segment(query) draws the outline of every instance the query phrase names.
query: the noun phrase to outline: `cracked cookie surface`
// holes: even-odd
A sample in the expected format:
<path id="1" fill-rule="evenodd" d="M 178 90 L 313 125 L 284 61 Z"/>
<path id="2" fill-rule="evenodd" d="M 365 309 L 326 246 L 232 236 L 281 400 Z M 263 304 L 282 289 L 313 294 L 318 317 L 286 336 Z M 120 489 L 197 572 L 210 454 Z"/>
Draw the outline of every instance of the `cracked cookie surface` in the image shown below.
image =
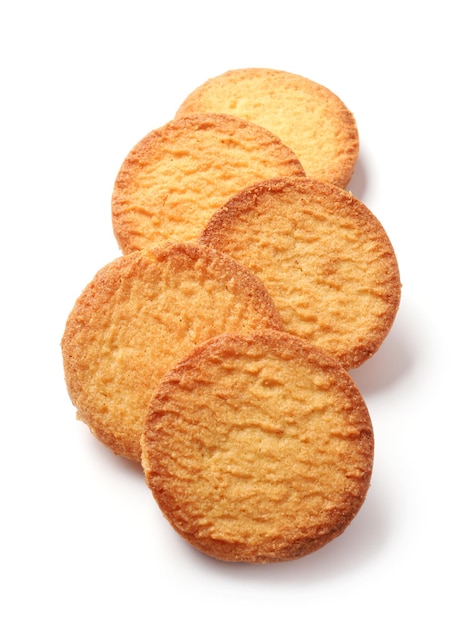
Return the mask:
<path id="1" fill-rule="evenodd" d="M 192 241 L 196 238 L 211 215 L 235 193 L 246 186 L 265 179 L 289 175 L 305 176 L 304 170 L 294 153 L 269 131 L 257 125 L 229 115 L 203 113 L 183 117 L 149 133 L 128 154 L 121 167 L 115 181 L 112 198 L 112 219 L 115 236 L 122 251 L 128 253 L 153 245 L 161 245 L 169 241 Z"/>
<path id="2" fill-rule="evenodd" d="M 261 278 L 279 310 L 287 330 L 321 347 L 340 360 L 348 369 L 358 367 L 378 349 L 390 330 L 399 306 L 401 286 L 397 261 L 392 245 L 382 225 L 368 208 L 350 193 L 335 186 L 308 178 L 286 178 L 260 183 L 239 192 L 212 217 L 198 240 L 238 259 Z"/>
<path id="3" fill-rule="evenodd" d="M 178 533 L 198 549 L 216 558 L 229 561 L 264 562 L 295 559 L 320 548 L 344 531 L 361 507 L 369 487 L 373 458 L 373 431 L 366 405 L 350 377 L 338 362 L 322 351 L 287 333 L 264 331 L 247 335 L 222 335 L 201 345 L 165 376 L 154 397 L 145 424 L 142 442 L 142 462 L 148 484 L 163 513 Z"/>
<path id="4" fill-rule="evenodd" d="M 266 68 L 244 68 L 232 70 L 210 79 L 194 90 L 179 107 L 176 116 L 206 111 L 231 114 L 255 123 L 270 130 L 295 152 L 308 176 L 345 187 L 351 179 L 359 153 L 359 136 L 354 116 L 338 96 L 327 88 L 305 77 L 284 71 Z"/>
<path id="5" fill-rule="evenodd" d="M 87 423 L 96 437 L 115 452 L 135 461 L 140 461 L 140 440 L 143 422 L 151 395 L 167 370 L 198 344 L 223 332 L 247 332 L 261 328 L 282 328 L 282 322 L 273 302 L 259 280 L 243 266 L 227 256 L 204 246 L 189 243 L 170 245 L 138 252 L 119 258 L 100 270 L 79 297 L 68 318 L 62 341 L 65 376 L 70 397 L 78 412 L 78 418 Z"/>

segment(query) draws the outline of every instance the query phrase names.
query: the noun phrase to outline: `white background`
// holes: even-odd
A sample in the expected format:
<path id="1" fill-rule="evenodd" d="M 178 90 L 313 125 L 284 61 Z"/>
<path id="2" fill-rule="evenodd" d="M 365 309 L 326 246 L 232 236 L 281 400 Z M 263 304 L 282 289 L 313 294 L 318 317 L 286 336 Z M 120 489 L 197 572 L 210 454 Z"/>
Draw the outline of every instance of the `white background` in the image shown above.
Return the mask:
<path id="1" fill-rule="evenodd" d="M 363 0 L 343 2 L 168 2 L 44 2 L 3 2 L 0 9 L 1 353 L 1 409 L 0 620 L 2 624 L 225 624 L 433 624 L 474 625 L 472 500 L 474 495 L 473 311 L 472 307 L 475 119 L 473 22 L 468 1 L 375 3 Z M 397 251 L 403 283 L 402 305 L 392 332 L 378 354 L 354 374 L 370 410 L 375 428 L 376 452 L 372 486 L 362 510 L 344 534 L 319 552 L 291 563 L 261 566 L 218 563 L 192 550 L 165 523 L 137 467 L 109 453 L 78 420 L 65 390 L 59 346 L 66 318 L 80 292 L 100 267 L 120 254 L 110 224 L 110 197 L 115 175 L 128 150 L 149 131 L 168 122 L 188 93 L 208 78 L 230 69 L 251 66 L 271 67 L 299 73 L 334 90 L 355 114 L 361 137 L 361 158 L 349 188 L 381 219 Z"/>

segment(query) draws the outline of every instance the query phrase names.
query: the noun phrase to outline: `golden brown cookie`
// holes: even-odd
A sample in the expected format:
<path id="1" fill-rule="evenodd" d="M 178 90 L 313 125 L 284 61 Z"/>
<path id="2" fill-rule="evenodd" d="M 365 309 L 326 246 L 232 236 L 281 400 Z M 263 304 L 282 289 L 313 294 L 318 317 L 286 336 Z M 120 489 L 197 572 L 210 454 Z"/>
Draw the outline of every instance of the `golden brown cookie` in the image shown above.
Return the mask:
<path id="1" fill-rule="evenodd" d="M 300 339 L 285 333 L 268 331 L 246 335 L 221 335 L 200 346 L 165 376 L 153 398 L 144 426 L 142 462 L 147 482 L 162 512 L 178 533 L 198 549 L 217 559 L 256 563 L 291 560 L 317 550 L 343 532 L 359 510 L 366 497 L 372 470 L 374 441 L 371 422 L 364 400 L 344 368 L 323 351 Z"/>
<path id="2" fill-rule="evenodd" d="M 171 241 L 190 241 L 195 239 L 215 210 L 241 188 L 267 178 L 304 175 L 304 171 L 295 154 L 270 132 L 252 123 L 227 115 L 205 113 L 183 117 L 151 132 L 134 147 L 122 165 L 115 182 L 112 199 L 112 217 L 115 236 L 122 251 L 127 253 Z"/>
<path id="3" fill-rule="evenodd" d="M 354 116 L 340 99 L 327 88 L 304 77 L 288 72 L 262 68 L 245 68 L 230 71 L 209 80 L 193 91 L 184 101 L 177 112 L 177 117 L 205 111 L 231 114 L 263 126 L 271 131 L 295 152 L 304 167 L 307 176 L 345 187 L 353 174 L 359 151 L 359 138 Z"/>
<path id="4" fill-rule="evenodd" d="M 65 377 L 70 397 L 78 412 L 78 418 L 87 423 L 96 437 L 118 454 L 140 462 L 140 440 L 143 422 L 152 392 L 167 369 L 204 340 L 225 332 L 248 332 L 262 328 L 282 329 L 282 323 L 272 301 L 259 280 L 235 260 L 208 247 L 182 243 L 141 251 L 117 259 L 99 271 L 78 299 L 67 321 L 62 343 Z"/>
<path id="5" fill-rule="evenodd" d="M 230 255 L 247 266 L 260 277 L 277 306 L 288 331 L 302 337 L 328 351 L 348 369 L 359 366 L 377 350 L 390 330 L 399 306 L 401 286 L 397 261 L 391 242 L 381 224 L 366 206 L 351 194 L 335 186 L 306 178 L 287 178 L 263 182 L 241 191 L 213 216 L 199 241 Z"/>

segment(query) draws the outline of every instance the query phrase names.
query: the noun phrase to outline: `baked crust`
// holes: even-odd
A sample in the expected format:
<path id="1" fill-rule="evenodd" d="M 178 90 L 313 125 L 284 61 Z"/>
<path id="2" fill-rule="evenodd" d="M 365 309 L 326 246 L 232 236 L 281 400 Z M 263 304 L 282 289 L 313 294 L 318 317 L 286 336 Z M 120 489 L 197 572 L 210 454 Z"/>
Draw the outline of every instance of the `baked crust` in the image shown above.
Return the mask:
<path id="1" fill-rule="evenodd" d="M 210 79 L 193 91 L 179 107 L 176 117 L 204 111 L 226 113 L 240 117 L 269 129 L 294 151 L 304 167 L 307 176 L 345 187 L 351 179 L 359 154 L 359 136 L 354 116 L 340 98 L 327 88 L 304 77 L 288 72 L 265 68 L 246 68 L 232 70 Z"/>
<path id="2" fill-rule="evenodd" d="M 283 329 L 282 323 L 273 303 L 260 281 L 238 262 L 212 249 L 190 243 L 182 243 L 151 249 L 121 257 L 100 270 L 79 297 L 68 318 L 62 341 L 65 378 L 70 397 L 78 412 L 78 418 L 87 423 L 96 437 L 116 453 L 140 462 L 140 440 L 143 421 L 152 392 L 165 372 L 199 343 L 224 332 L 248 332 L 261 328 Z"/>
<path id="3" fill-rule="evenodd" d="M 343 532 L 358 512 L 366 497 L 372 470 L 374 443 L 372 425 L 364 400 L 350 377 L 336 360 L 312 345 L 287 333 L 266 331 L 247 335 L 222 335 L 202 344 L 164 377 L 152 400 L 142 439 L 142 462 L 147 482 L 160 508 L 175 530 L 196 548 L 217 559 L 255 563 L 285 561 L 301 557 L 322 547 Z"/>
<path id="4" fill-rule="evenodd" d="M 373 355 L 388 334 L 398 310 L 401 293 L 400 275 L 393 247 L 382 225 L 368 208 L 350 193 L 335 186 L 308 178 L 285 178 L 260 183 L 239 192 L 212 217 L 198 241 L 228 254 L 244 264 L 262 280 L 275 303 L 288 331 L 302 337 L 328 351 L 348 369 L 357 367 Z"/>
<path id="5" fill-rule="evenodd" d="M 305 172 L 294 153 L 269 131 L 247 121 L 228 115 L 202 113 L 183 117 L 151 132 L 134 147 L 123 162 L 115 182 L 112 198 L 112 221 L 115 236 L 122 251 L 128 253 L 153 245 L 160 245 L 169 241 L 191 241 L 195 239 L 213 213 L 235 193 L 247 185 L 269 178 L 284 176 L 304 176 Z"/>

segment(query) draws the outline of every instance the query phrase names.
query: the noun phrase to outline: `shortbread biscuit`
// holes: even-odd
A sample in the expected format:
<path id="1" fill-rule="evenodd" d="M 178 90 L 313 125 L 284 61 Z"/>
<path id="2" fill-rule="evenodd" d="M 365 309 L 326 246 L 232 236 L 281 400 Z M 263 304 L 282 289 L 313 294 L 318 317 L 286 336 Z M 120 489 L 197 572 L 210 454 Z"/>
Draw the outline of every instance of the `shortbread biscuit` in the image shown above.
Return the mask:
<path id="1" fill-rule="evenodd" d="M 354 116 L 340 98 L 327 88 L 304 77 L 283 71 L 263 68 L 246 68 L 226 72 L 205 82 L 189 95 L 178 109 L 177 117 L 205 111 L 228 113 L 258 124 L 270 130 L 295 152 L 304 167 L 307 176 L 345 187 L 353 174 L 359 151 L 359 140 L 357 127 Z"/>
<path id="2" fill-rule="evenodd" d="M 142 463 L 148 485 L 163 513 L 178 533 L 199 550 L 220 560 L 259 563 L 291 560 L 317 550 L 342 533 L 356 515 L 365 500 L 372 472 L 374 439 L 370 417 L 362 397 L 346 370 L 325 352 L 289 334 L 271 331 L 247 335 L 221 335 L 201 345 L 165 376 L 153 398 L 144 426 Z"/>
<path id="3" fill-rule="evenodd" d="M 398 265 L 392 245 L 382 225 L 366 206 L 350 193 L 335 186 L 310 179 L 287 178 L 260 183 L 241 191 L 213 216 L 202 234 L 200 241 L 230 255 L 247 266 L 260 277 L 277 306 L 288 331 L 302 337 L 328 351 L 348 369 L 357 367 L 374 354 L 389 332 L 399 306 L 401 286 Z"/>
<path id="4" fill-rule="evenodd" d="M 78 412 L 78 418 L 87 423 L 96 437 L 118 454 L 140 462 L 140 440 L 143 421 L 152 392 L 165 372 L 199 343 L 224 332 L 249 332 L 261 328 L 283 328 L 282 323 L 273 303 L 260 281 L 244 267 L 229 257 L 209 248 L 189 243 L 182 243 L 141 251 L 121 257 L 100 270 L 78 299 L 67 321 L 62 343 L 65 377 L 71 399 Z"/>
<path id="5" fill-rule="evenodd" d="M 232 116 L 206 113 L 183 117 L 151 132 L 133 148 L 122 165 L 115 182 L 112 199 L 112 219 L 115 236 L 122 251 L 127 253 L 171 241 L 190 241 L 194 240 L 213 213 L 235 193 L 247 185 L 269 178 L 284 176 L 304 176 L 305 172 L 294 153 L 270 132 L 254 124 Z"/>

